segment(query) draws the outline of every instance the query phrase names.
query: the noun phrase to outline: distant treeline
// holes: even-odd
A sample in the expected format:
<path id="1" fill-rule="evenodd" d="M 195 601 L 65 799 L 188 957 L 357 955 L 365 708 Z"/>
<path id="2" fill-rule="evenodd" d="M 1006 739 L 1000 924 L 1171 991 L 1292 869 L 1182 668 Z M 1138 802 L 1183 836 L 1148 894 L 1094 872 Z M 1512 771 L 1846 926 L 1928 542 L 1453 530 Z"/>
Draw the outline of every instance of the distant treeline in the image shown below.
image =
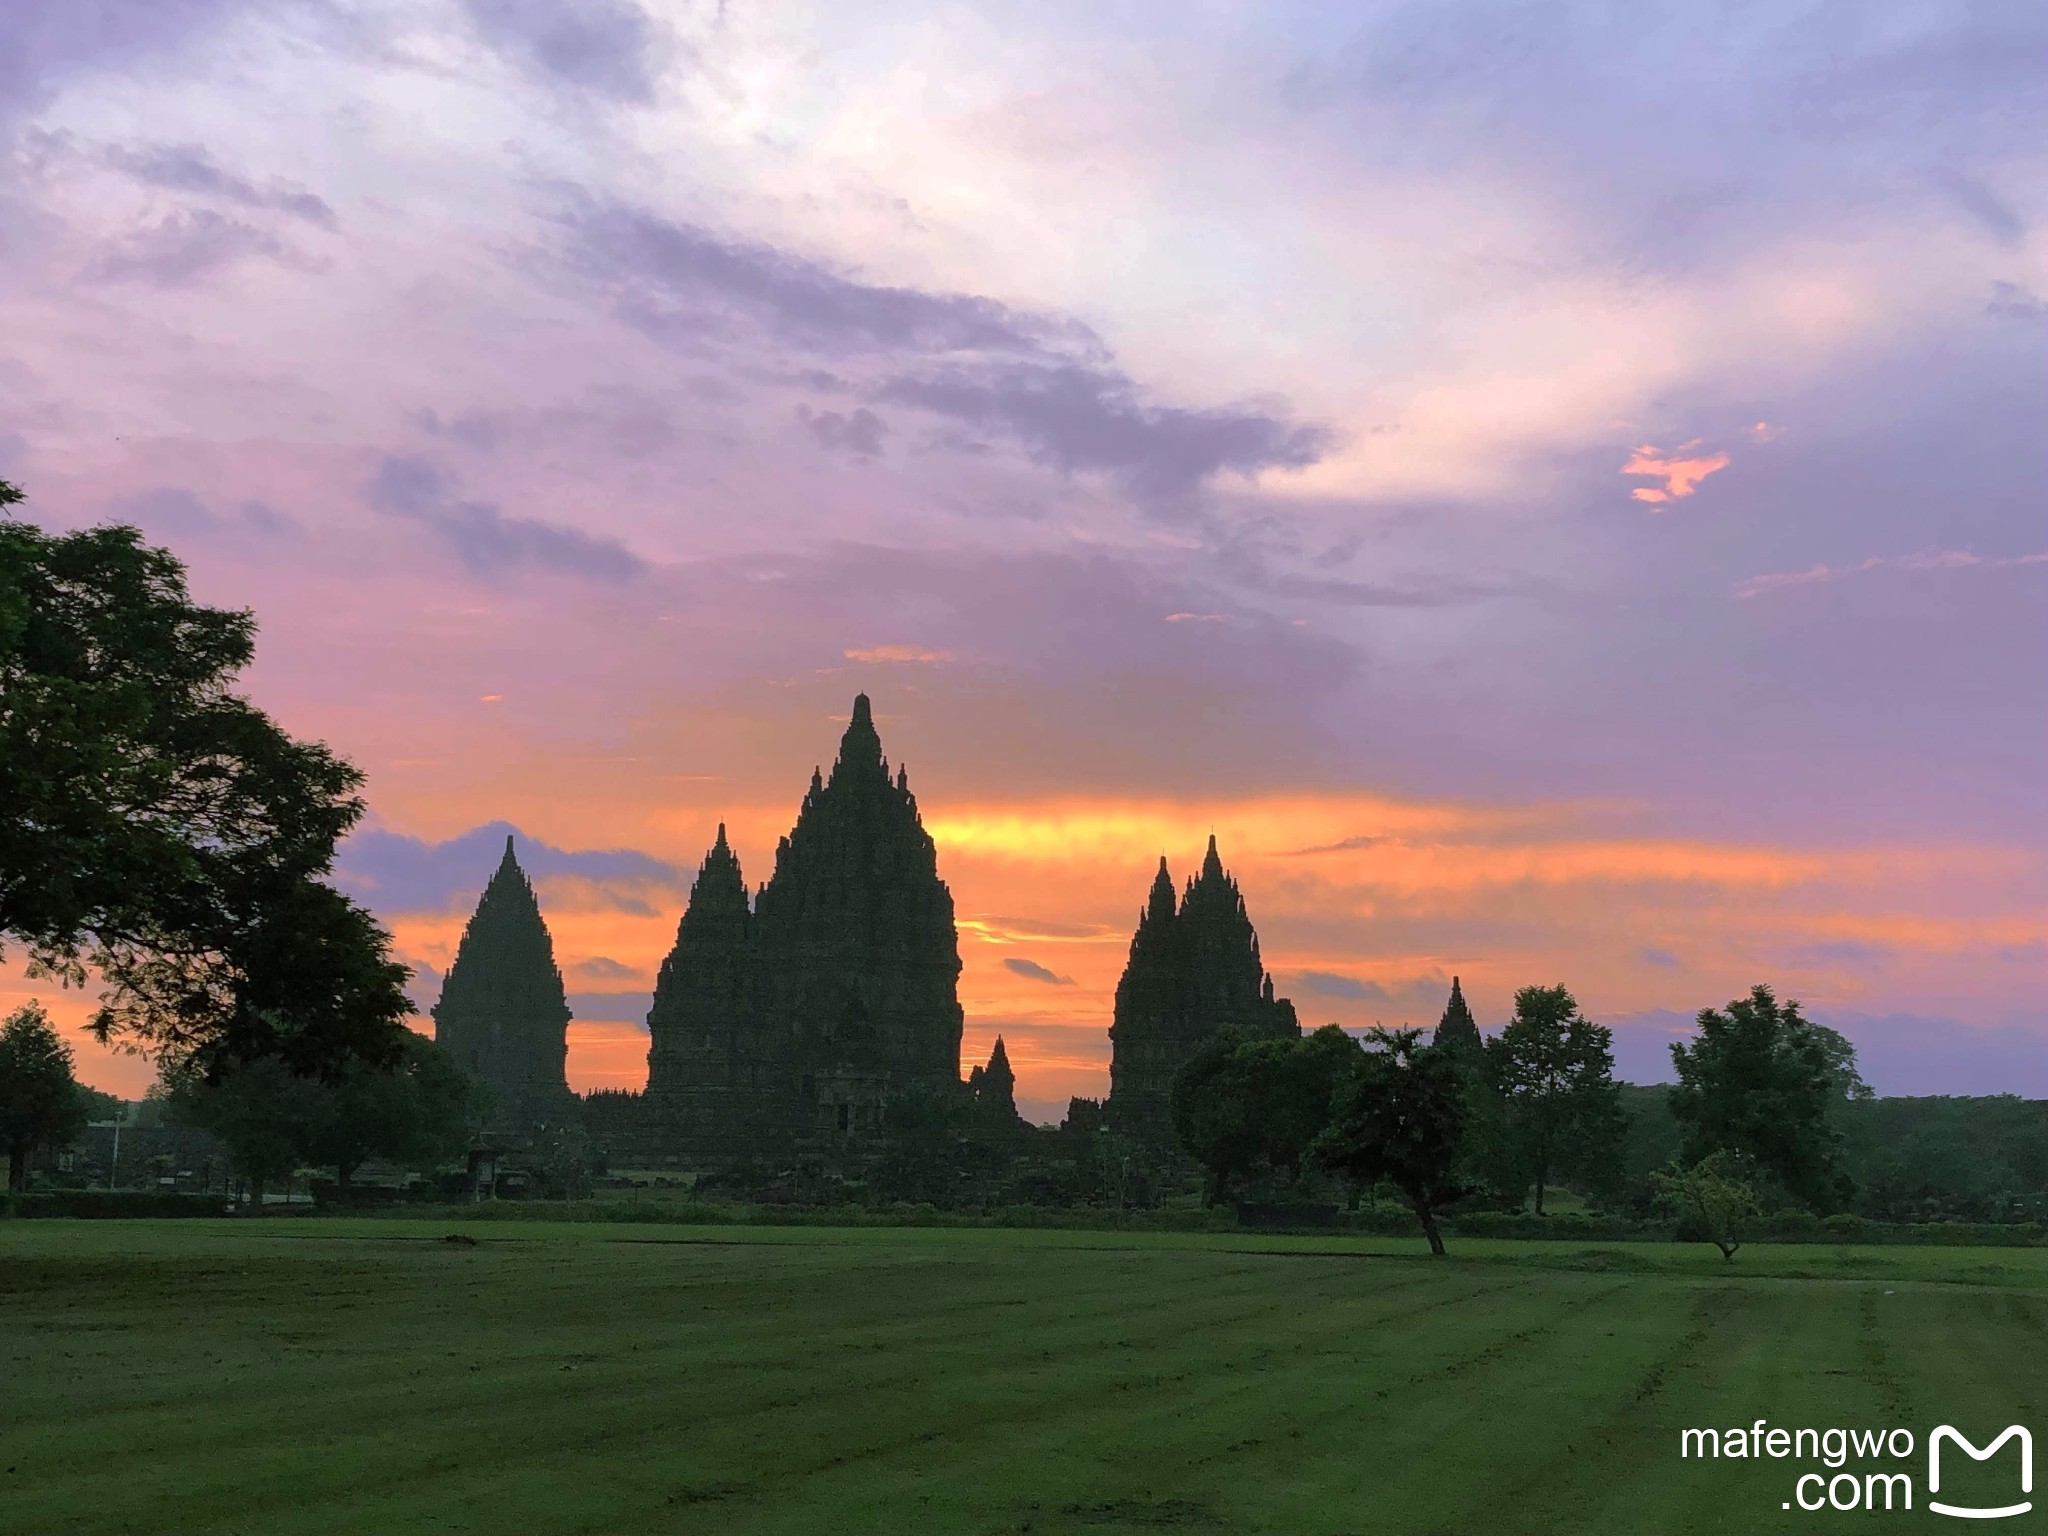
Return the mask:
<path id="1" fill-rule="evenodd" d="M 1432 1039 L 1415 1029 L 1374 1029 L 1360 1041 L 1333 1025 L 1296 1039 L 1217 1035 L 1175 1077 L 1171 1111 L 1180 1149 L 1204 1170 L 1208 1204 L 1239 1194 L 1296 1201 L 1342 1192 L 1353 1209 L 1375 1189 L 1396 1190 L 1439 1253 L 1446 1221 L 1476 1231 L 1476 1213 L 1542 1218 L 1560 1188 L 1617 1230 L 1662 1220 L 1733 1255 L 1745 1238 L 1818 1223 L 2041 1223 L 2048 1180 L 2048 1105 L 2016 1098 L 1877 1100 L 1858 1073 L 1852 1044 L 1761 984 L 1723 1008 L 1701 1010 L 1696 1037 L 1672 1048 L 1677 1084 L 1647 1088 L 1614 1081 L 1611 1031 L 1586 1019 L 1564 986 L 1522 987 L 1511 1023 L 1492 1037 L 1481 1034 L 1456 987 Z"/>
<path id="2" fill-rule="evenodd" d="M 1853 1190 L 1847 1208 L 1867 1220 L 1887 1223 L 2040 1221 L 2044 1215 L 2044 1193 L 2048 1193 L 2048 1102 L 2006 1095 L 1977 1097 L 1877 1097 L 1846 1099 L 1831 1107 L 1830 1117 L 1841 1138 L 1841 1160 Z M 1670 1087 L 1622 1084 L 1619 1096 L 1627 1124 L 1623 1163 L 1627 1186 L 1646 1204 L 1653 1173 L 1677 1157 L 1683 1134 L 1670 1106 Z"/>

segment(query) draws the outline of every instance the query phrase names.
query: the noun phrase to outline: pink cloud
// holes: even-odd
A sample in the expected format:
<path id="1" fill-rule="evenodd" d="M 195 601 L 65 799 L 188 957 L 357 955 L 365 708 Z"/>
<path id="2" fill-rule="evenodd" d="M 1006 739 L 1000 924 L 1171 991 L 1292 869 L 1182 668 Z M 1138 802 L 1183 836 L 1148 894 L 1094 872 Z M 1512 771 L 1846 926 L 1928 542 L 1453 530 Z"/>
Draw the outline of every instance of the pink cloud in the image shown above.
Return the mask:
<path id="1" fill-rule="evenodd" d="M 1695 439 L 1679 446 L 1668 455 L 1651 443 L 1637 446 L 1622 470 L 1622 474 L 1663 479 L 1663 487 L 1638 487 L 1632 491 L 1632 498 L 1645 503 L 1660 504 L 1690 497 L 1706 477 L 1727 466 L 1731 459 L 1725 451 L 1704 455 L 1687 456 L 1700 447 L 1703 440 Z"/>
<path id="2" fill-rule="evenodd" d="M 906 644 L 885 644 L 876 646 L 846 649 L 843 654 L 846 660 L 862 663 L 892 663 L 941 664 L 955 659 L 951 652 Z"/>
<path id="3" fill-rule="evenodd" d="M 1968 551 L 1928 549 L 1897 557 L 1870 557 L 1857 564 L 1831 567 L 1820 563 L 1801 571 L 1760 574 L 1735 585 L 1733 596 L 1742 601 L 1779 589 L 1836 581 L 1849 576 L 1887 568 L 1911 571 L 1954 570 L 1976 568 L 1995 569 L 2048 563 L 2048 551 L 1998 559 L 1983 557 Z"/>

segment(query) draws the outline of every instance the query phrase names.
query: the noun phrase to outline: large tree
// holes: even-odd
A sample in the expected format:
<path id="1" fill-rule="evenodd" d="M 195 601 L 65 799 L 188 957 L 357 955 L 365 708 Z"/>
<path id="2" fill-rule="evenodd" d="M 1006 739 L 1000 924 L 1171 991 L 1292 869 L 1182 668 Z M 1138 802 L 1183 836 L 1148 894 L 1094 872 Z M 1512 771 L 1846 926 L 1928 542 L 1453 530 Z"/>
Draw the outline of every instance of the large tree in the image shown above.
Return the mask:
<path id="1" fill-rule="evenodd" d="M 90 1102 L 74 1078 L 72 1050 L 53 1028 L 40 1004 L 30 1001 L 0 1022 L 0 1147 L 4 1147 L 8 1161 L 7 1189 L 16 1192 L 26 1187 L 27 1158 L 37 1149 L 70 1141 L 84 1128 Z"/>
<path id="2" fill-rule="evenodd" d="M 1387 1180 L 1403 1192 L 1422 1227 L 1433 1255 L 1446 1251 L 1437 1218 L 1443 1208 L 1468 1193 L 1457 1172 L 1468 1110 L 1467 1079 L 1451 1049 L 1422 1044 L 1422 1031 L 1415 1029 L 1370 1031 L 1348 1082 L 1338 1093 L 1332 1120 L 1316 1143 L 1317 1156 L 1327 1166 L 1367 1185 Z"/>
<path id="3" fill-rule="evenodd" d="M 327 1079 L 299 1076 L 276 1058 L 250 1062 L 212 1083 L 196 1068 L 174 1066 L 165 1072 L 159 1091 L 172 1122 L 208 1131 L 222 1142 L 260 1209 L 264 1187 L 302 1167 L 334 1167 L 338 1183 L 346 1187 L 362 1164 L 372 1158 L 428 1169 L 461 1151 L 480 1124 L 484 1109 L 483 1092 L 439 1046 L 409 1031 L 393 1066 L 353 1064 Z"/>
<path id="4" fill-rule="evenodd" d="M 412 1035 L 403 1042 L 401 1057 L 391 1068 L 357 1067 L 326 1088 L 327 1103 L 306 1143 L 310 1164 L 334 1167 L 338 1184 L 346 1189 L 361 1164 L 374 1158 L 414 1167 L 431 1167 L 463 1151 L 488 1117 L 486 1089 L 466 1074 L 447 1052 L 422 1036 Z"/>
<path id="5" fill-rule="evenodd" d="M 1490 1079 L 1498 1095 L 1501 1126 L 1513 1162 L 1534 1185 L 1534 1210 L 1543 1215 L 1546 1189 L 1559 1175 L 1591 1175 L 1611 1184 L 1619 1179 L 1620 1143 L 1624 1128 L 1614 1080 L 1611 1031 L 1584 1018 L 1567 987 L 1526 986 L 1516 991 L 1514 1019 L 1486 1046 Z"/>
<path id="6" fill-rule="evenodd" d="M 1760 984 L 1722 1010 L 1701 1010 L 1695 1040 L 1670 1047 L 1680 1082 L 1671 1090 L 1671 1109 L 1682 1130 L 1681 1159 L 1689 1166 L 1722 1149 L 1746 1159 L 1797 1200 L 1818 1211 L 1839 1209 L 1850 1191 L 1840 1167 L 1840 1134 L 1832 1122 L 1835 1099 L 1856 1092 L 1853 1055 L 1845 1067 L 1838 1044 L 1801 1016 L 1797 1001 L 1778 1002 L 1771 988 Z"/>
<path id="7" fill-rule="evenodd" d="M 1170 1115 L 1180 1146 L 1202 1166 L 1206 1174 L 1204 1198 L 1208 1205 L 1221 1204 L 1228 1196 L 1232 1179 L 1255 1168 L 1267 1144 L 1271 1065 L 1251 1046 L 1278 1042 L 1253 1042 L 1228 1030 L 1217 1032 L 1202 1044 L 1173 1077 L 1170 1095 Z"/>
<path id="8" fill-rule="evenodd" d="M 22 944 L 34 970 L 82 986 L 95 971 L 106 989 L 92 1026 L 102 1039 L 120 1038 L 211 1071 L 275 1054 L 298 1072 L 338 1073 L 351 1059 L 392 1062 L 401 1043 L 405 973 L 370 915 L 325 884 L 337 840 L 361 817 L 360 773 L 321 744 L 296 741 L 231 686 L 253 653 L 253 617 L 192 602 L 180 561 L 123 525 L 50 535 L 3 512 L 21 493 L 0 481 L 0 938 Z"/>

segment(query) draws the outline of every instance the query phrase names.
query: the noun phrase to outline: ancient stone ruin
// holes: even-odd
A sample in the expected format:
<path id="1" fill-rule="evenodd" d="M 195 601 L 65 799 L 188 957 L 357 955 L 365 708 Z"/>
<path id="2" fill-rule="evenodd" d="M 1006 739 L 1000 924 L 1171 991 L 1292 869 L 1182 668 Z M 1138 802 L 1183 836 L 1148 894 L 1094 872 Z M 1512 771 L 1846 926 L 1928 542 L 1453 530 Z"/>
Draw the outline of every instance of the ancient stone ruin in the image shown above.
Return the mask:
<path id="1" fill-rule="evenodd" d="M 1225 872 L 1212 834 L 1199 875 L 1189 882 L 1177 905 L 1166 859 L 1162 857 L 1116 993 L 1112 1041 L 1111 1093 L 1106 1108 L 1110 1125 L 1144 1139 L 1171 1141 L 1170 1100 L 1174 1076 L 1207 1037 L 1225 1028 L 1250 1036 L 1297 1036 L 1301 1031 L 1291 1001 L 1275 997 L 1273 982 L 1262 966 L 1257 938 L 1236 881 Z"/>
<path id="2" fill-rule="evenodd" d="M 518 1135 L 564 1119 L 575 1107 L 565 1076 L 566 1029 L 570 1013 L 548 930 L 531 886 L 516 860 L 511 836 L 503 856 L 464 932 L 434 1009 L 435 1038 L 464 1068 L 488 1086 L 495 1100 L 494 1129 Z"/>
<path id="3" fill-rule="evenodd" d="M 749 911 L 739 865 L 721 832 L 700 870 L 650 1010 L 648 1110 L 658 1140 L 675 1156 L 701 1160 L 879 1134 L 891 1101 L 913 1094 L 959 1094 L 963 1015 L 957 996 L 959 960 L 951 900 L 903 770 L 891 776 L 865 695 L 859 695 L 829 778 L 815 772 L 791 832 L 779 844 L 773 873 Z"/>

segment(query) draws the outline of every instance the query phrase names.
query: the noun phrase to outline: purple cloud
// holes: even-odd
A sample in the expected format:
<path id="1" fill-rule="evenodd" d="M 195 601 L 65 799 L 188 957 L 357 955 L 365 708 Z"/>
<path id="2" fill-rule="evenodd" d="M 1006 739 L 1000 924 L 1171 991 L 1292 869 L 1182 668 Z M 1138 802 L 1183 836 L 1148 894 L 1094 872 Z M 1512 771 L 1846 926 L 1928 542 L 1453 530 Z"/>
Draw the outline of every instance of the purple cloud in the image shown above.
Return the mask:
<path id="1" fill-rule="evenodd" d="M 133 281 L 164 289 L 189 287 L 223 273 L 227 269 L 254 257 L 285 261 L 292 255 L 283 243 L 270 233 L 208 209 L 172 213 L 107 249 L 87 266 L 86 277 L 103 282 Z"/>
<path id="2" fill-rule="evenodd" d="M 215 197 L 245 208 L 278 211 L 331 231 L 339 224 L 333 210 L 321 197 L 288 183 L 274 181 L 265 188 L 218 165 L 203 146 L 195 144 L 145 144 L 133 146 L 111 145 L 103 152 L 107 164 L 143 184 Z"/>
<path id="3" fill-rule="evenodd" d="M 618 540 L 539 520 L 508 516 L 492 503 L 453 500 L 446 475 L 426 460 L 394 456 L 384 459 L 366 493 L 369 503 L 381 511 L 419 523 L 441 537 L 468 569 L 483 576 L 521 568 L 568 572 L 616 583 L 639 575 L 648 567 Z"/>
<path id="4" fill-rule="evenodd" d="M 570 5 L 558 0 L 463 0 L 464 8 L 480 36 L 492 46 L 554 82 L 627 103 L 645 103 L 652 99 L 660 65 L 662 34 L 646 11 L 630 0 L 578 0 Z"/>
<path id="5" fill-rule="evenodd" d="M 1024 978 L 1055 986 L 1071 987 L 1075 985 L 1073 978 L 1059 975 L 1048 968 L 1027 958 L 1017 957 L 1008 957 L 1003 960 L 1004 967 L 1013 973 Z"/>

